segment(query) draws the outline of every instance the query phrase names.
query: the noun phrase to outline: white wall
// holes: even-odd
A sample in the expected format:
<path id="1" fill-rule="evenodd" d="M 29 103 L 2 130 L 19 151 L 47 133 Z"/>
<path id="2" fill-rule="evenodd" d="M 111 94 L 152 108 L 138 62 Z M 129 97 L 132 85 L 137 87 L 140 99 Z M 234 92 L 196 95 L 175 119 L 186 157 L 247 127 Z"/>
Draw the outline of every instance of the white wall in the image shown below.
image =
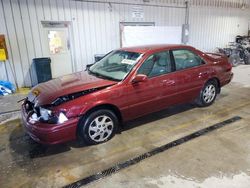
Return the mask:
<path id="1" fill-rule="evenodd" d="M 223 47 L 230 42 L 234 41 L 236 35 L 247 35 L 248 29 L 248 23 L 250 20 L 250 10 L 244 10 L 237 8 L 213 8 L 192 6 L 190 9 L 190 38 L 189 43 L 194 46 L 202 50 L 209 51 L 214 51 L 216 47 Z"/>
<path id="2" fill-rule="evenodd" d="M 94 54 L 101 54 L 106 53 L 111 50 L 120 47 L 120 43 L 119 22 L 154 22 L 158 26 L 181 26 L 185 20 L 185 8 L 170 8 L 169 5 L 180 6 L 184 6 L 184 1 L 160 0 L 151 0 L 149 4 L 135 5 L 130 5 L 129 3 L 141 4 L 142 0 L 135 0 L 119 1 L 123 4 L 83 2 L 70 0 L 0 0 L 0 33 L 7 35 L 7 44 L 10 58 L 6 63 L 8 76 L 5 73 L 5 69 L 0 61 L 0 79 L 8 79 L 13 82 L 16 80 L 19 87 L 28 86 L 32 85 L 29 70 L 32 58 L 47 56 L 44 44 L 43 45 L 42 26 L 41 21 L 71 21 L 71 35 L 74 71 L 84 70 L 86 65 L 94 61 Z M 249 9 L 242 10 L 238 8 L 229 8 L 201 7 L 194 5 L 199 1 L 193 0 L 193 4 L 190 9 L 190 44 L 201 49 L 211 51 L 217 46 L 222 46 L 233 39 L 235 35 L 242 34 L 246 34 L 250 13 Z M 132 17 L 132 7 L 139 6 L 143 7 L 144 17 L 138 19 Z"/>

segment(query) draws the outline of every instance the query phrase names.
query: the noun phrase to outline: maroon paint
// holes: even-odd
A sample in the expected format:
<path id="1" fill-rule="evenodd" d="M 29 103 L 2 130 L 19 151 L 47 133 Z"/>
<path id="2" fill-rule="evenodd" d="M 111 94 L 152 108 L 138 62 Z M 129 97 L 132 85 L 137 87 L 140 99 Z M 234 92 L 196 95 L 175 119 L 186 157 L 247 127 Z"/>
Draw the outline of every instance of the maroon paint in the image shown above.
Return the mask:
<path id="1" fill-rule="evenodd" d="M 118 82 L 100 79 L 90 75 L 86 72 L 79 72 L 52 80 L 48 82 L 40 84 L 32 89 L 41 91 L 40 95 L 36 98 L 37 106 L 49 104 L 58 97 L 79 91 L 106 86 L 108 87 L 64 103 L 58 106 L 52 107 L 54 112 L 64 111 L 69 120 L 61 124 L 49 124 L 38 122 L 32 124 L 28 122 L 30 115 L 26 113 L 25 108 L 22 106 L 22 116 L 25 127 L 28 133 L 35 141 L 46 144 L 55 144 L 65 142 L 71 140 L 76 139 L 77 124 L 79 120 L 79 116 L 84 114 L 91 109 L 99 105 L 107 104 L 115 106 L 120 112 L 122 117 L 122 121 L 127 121 L 162 109 L 172 105 L 193 101 L 198 95 L 205 83 L 212 78 L 216 78 L 219 80 L 221 87 L 230 82 L 233 75 L 231 71 L 232 67 L 228 62 L 226 57 L 216 54 L 206 54 L 190 46 L 176 45 L 153 45 L 149 46 L 128 48 L 123 48 L 122 50 L 137 52 L 144 54 L 143 56 L 124 81 Z M 207 63 L 200 66 L 178 71 L 147 79 L 144 82 L 134 83 L 132 81 L 135 76 L 138 69 L 147 57 L 157 52 L 175 49 L 188 49 L 199 55 Z"/>

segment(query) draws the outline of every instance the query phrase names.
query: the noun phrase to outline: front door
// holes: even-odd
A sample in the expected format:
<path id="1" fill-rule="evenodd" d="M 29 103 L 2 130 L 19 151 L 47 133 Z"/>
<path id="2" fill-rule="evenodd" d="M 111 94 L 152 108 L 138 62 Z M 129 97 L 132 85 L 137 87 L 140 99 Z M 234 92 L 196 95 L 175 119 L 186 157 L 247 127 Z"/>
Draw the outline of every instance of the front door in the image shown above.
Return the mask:
<path id="1" fill-rule="evenodd" d="M 169 73 L 171 73 L 172 69 L 168 51 L 162 51 L 164 52 L 159 52 L 151 55 L 147 58 L 138 70 L 136 74 L 143 74 L 148 76 L 147 80 L 143 82 L 135 83 L 131 83 L 128 85 L 128 89 L 126 93 L 128 106 L 129 106 L 130 116 L 131 119 L 159 110 L 167 106 L 167 105 L 171 99 L 169 98 L 173 97 L 175 84 L 172 78 L 169 79 Z M 167 94 L 169 96 L 163 96 Z"/>
<path id="2" fill-rule="evenodd" d="M 69 38 L 69 34 L 68 27 L 64 27 L 58 28 L 54 27 L 48 28 L 50 27 L 46 27 L 45 29 L 44 27 L 44 33 L 46 52 L 51 59 L 51 64 L 52 78 L 56 78 L 60 76 L 66 75 L 72 73 L 72 67 Z"/>

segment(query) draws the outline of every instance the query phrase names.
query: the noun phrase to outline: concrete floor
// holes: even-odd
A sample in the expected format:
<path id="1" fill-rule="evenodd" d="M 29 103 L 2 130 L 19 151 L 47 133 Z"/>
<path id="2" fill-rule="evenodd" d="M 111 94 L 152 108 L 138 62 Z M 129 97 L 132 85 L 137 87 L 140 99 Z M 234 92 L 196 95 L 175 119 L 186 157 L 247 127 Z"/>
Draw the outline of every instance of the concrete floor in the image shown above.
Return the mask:
<path id="1" fill-rule="evenodd" d="M 222 92 L 213 105 L 207 108 L 197 108 L 189 104 L 173 107 L 160 112 L 149 115 L 127 124 L 125 129 L 108 142 L 100 145 L 92 146 L 81 146 L 75 142 L 49 147 L 42 146 L 35 143 L 24 133 L 19 119 L 18 114 L 0 119 L 0 187 L 60 187 L 71 183 L 141 154 L 201 129 L 230 118 L 237 115 L 242 117 L 243 119 L 222 128 L 146 159 L 139 163 L 122 170 L 110 176 L 90 184 L 85 187 L 150 187 L 154 188 L 169 187 L 250 187 L 250 90 L 249 86 L 250 72 L 250 66 L 240 66 L 234 69 L 235 75 L 234 82 L 223 88 Z M 11 99 L 0 98 L 1 104 L 1 112 L 5 100 L 15 102 Z M 15 108 L 8 103 L 8 109 Z"/>

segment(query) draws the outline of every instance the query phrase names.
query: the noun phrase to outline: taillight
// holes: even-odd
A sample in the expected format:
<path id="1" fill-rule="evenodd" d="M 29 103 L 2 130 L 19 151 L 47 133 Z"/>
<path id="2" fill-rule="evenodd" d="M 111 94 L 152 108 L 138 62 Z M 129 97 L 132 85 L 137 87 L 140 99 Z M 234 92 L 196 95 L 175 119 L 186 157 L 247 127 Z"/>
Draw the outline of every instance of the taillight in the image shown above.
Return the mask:
<path id="1" fill-rule="evenodd" d="M 225 63 L 226 67 L 226 72 L 230 72 L 232 69 L 232 64 L 228 62 L 228 58 Z"/>

